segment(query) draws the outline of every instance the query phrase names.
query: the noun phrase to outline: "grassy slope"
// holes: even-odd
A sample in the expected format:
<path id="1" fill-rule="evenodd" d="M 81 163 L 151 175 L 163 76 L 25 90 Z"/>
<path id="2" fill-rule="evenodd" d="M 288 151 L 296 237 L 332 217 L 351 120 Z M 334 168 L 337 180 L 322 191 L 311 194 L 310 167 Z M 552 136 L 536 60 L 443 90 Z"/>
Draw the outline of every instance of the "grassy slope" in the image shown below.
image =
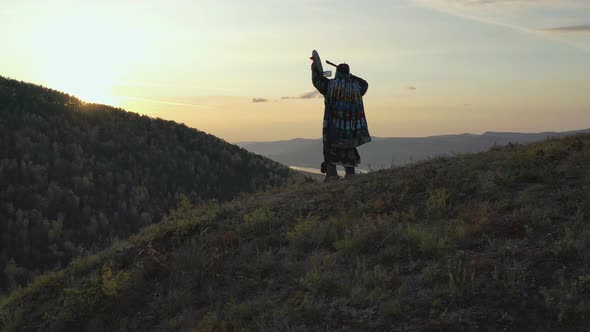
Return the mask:
<path id="1" fill-rule="evenodd" d="M 510 146 L 478 154 L 439 159 L 367 175 L 328 185 L 318 183 L 295 186 L 287 190 L 252 195 L 221 205 L 213 203 L 195 208 L 185 201 L 165 221 L 95 256 L 76 261 L 63 271 L 42 276 L 28 288 L 16 292 L 1 306 L 0 327 L 4 330 L 21 330 L 25 327 L 47 330 L 113 330 L 121 328 L 133 330 L 323 330 L 512 330 L 579 331 L 590 324 L 590 221 L 590 135 L 585 135 L 524 146 Z"/>
<path id="2" fill-rule="evenodd" d="M 178 202 L 178 195 L 183 194 L 201 202 L 211 199 L 226 201 L 238 196 L 240 192 L 251 192 L 272 186 L 282 186 L 302 176 L 289 171 L 286 167 L 266 158 L 252 154 L 217 137 L 172 121 L 153 118 L 104 105 L 86 103 L 72 96 L 41 86 L 0 77 L 0 294 L 19 285 L 25 285 L 39 273 L 62 267 L 74 258 L 89 250 L 95 252 L 104 248 L 112 238 L 126 238 L 149 224 L 158 222 Z"/>

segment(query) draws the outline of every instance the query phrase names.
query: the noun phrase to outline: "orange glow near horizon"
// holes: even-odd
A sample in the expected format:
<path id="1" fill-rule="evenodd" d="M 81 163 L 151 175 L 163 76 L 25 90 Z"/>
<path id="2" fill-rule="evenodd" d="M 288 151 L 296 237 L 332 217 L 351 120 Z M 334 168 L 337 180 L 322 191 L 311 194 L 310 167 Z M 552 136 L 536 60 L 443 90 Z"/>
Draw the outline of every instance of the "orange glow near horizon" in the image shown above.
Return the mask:
<path id="1" fill-rule="evenodd" d="M 172 4 L 161 0 L 144 1 L 112 0 L 93 2 L 62 0 L 41 3 L 33 0 L 4 3 L 0 9 L 0 75 L 40 84 L 75 95 L 82 100 L 116 106 L 130 111 L 180 122 L 230 141 L 262 141 L 320 137 L 323 108 L 322 98 L 300 98 L 314 89 L 310 82 L 309 55 L 316 48 L 325 60 L 350 63 L 352 73 L 370 82 L 365 102 L 370 132 L 379 137 L 422 136 L 438 134 L 493 131 L 541 131 L 570 130 L 590 127 L 590 93 L 590 33 L 586 19 L 590 13 L 590 5 L 576 0 L 567 0 L 551 5 L 529 1 L 501 1 L 479 2 L 456 0 L 451 7 L 446 0 L 376 0 L 372 6 L 351 0 L 341 1 L 337 10 L 325 2 L 288 0 L 279 3 L 269 0 L 188 1 Z"/>

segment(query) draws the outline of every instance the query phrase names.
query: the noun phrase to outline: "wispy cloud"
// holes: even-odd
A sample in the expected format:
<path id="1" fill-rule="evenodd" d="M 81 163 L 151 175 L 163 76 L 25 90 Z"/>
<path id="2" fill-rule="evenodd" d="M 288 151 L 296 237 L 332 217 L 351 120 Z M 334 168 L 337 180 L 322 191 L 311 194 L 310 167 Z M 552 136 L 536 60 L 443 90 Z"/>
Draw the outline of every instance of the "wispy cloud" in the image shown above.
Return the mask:
<path id="1" fill-rule="evenodd" d="M 586 4 L 586 0 L 414 0 L 415 2 L 435 4 L 457 5 L 462 6 L 479 6 L 486 5 L 507 4 L 526 5 L 547 6 L 549 5 L 554 7 L 558 5 L 558 7 L 575 5 L 577 6 Z"/>
<path id="2" fill-rule="evenodd" d="M 522 33 L 531 34 L 535 33 L 530 29 L 517 25 L 511 24 L 486 16 L 485 13 L 478 10 L 470 10 L 478 5 L 495 4 L 499 3 L 516 2 L 520 1 L 525 3 L 532 2 L 525 0 L 413 0 L 416 5 L 433 9 L 442 13 L 459 17 L 464 19 L 514 30 Z"/>
<path id="3" fill-rule="evenodd" d="M 281 97 L 281 99 L 307 99 L 320 98 L 322 95 L 317 91 L 313 91 L 305 93 L 304 93 L 298 96 L 289 96 Z"/>
<path id="4" fill-rule="evenodd" d="M 468 5 L 472 6 L 473 5 L 482 5 L 498 3 L 515 2 L 530 2 L 532 1 L 522 0 L 439 0 L 436 2 L 443 2 L 449 4 Z"/>
<path id="5" fill-rule="evenodd" d="M 539 29 L 535 27 L 522 25 L 521 20 L 507 19 L 501 13 L 510 12 L 521 18 L 530 10 L 537 8 L 573 9 L 584 10 L 590 9 L 590 2 L 586 0 L 410 0 L 416 5 L 421 7 L 428 8 L 450 15 L 477 22 L 512 30 L 516 32 L 528 35 L 534 38 L 538 38 L 560 43 L 584 52 L 590 52 L 589 48 L 572 42 L 566 38 L 556 33 L 546 33 L 549 32 L 567 32 L 574 33 L 587 32 L 588 25 L 576 25 L 559 27 L 551 29 Z"/>
<path id="6" fill-rule="evenodd" d="M 264 103 L 269 102 L 269 100 L 265 98 L 253 98 L 252 101 L 254 103 Z"/>
<path id="7" fill-rule="evenodd" d="M 581 25 L 565 26 L 542 29 L 540 31 L 548 32 L 563 33 L 590 33 L 590 24 L 588 25 Z"/>
<path id="8" fill-rule="evenodd" d="M 414 86 L 408 86 L 407 89 L 413 91 L 417 90 L 418 89 Z"/>
<path id="9" fill-rule="evenodd" d="M 158 104 L 177 106 L 184 106 L 200 108 L 210 108 L 206 105 L 190 103 L 176 102 L 172 101 L 158 100 L 146 98 L 129 96 L 119 95 L 114 96 L 125 100 L 139 101 L 142 102 Z"/>

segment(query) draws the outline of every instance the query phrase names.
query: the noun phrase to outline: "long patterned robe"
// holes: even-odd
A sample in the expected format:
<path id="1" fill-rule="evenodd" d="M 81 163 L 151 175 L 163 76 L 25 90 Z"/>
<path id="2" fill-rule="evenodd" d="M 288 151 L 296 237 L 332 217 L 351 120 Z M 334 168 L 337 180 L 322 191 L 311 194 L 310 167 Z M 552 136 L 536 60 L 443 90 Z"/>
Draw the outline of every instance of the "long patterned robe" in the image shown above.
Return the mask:
<path id="1" fill-rule="evenodd" d="M 365 115 L 362 97 L 368 91 L 368 83 L 364 80 L 353 75 L 345 75 L 337 72 L 336 79 L 326 79 L 312 63 L 312 81 L 314 86 L 324 97 L 325 107 L 323 125 L 323 146 L 324 160 L 333 164 L 348 167 L 356 167 L 360 162 L 360 156 L 356 148 L 361 145 L 370 142 L 371 140 Z"/>

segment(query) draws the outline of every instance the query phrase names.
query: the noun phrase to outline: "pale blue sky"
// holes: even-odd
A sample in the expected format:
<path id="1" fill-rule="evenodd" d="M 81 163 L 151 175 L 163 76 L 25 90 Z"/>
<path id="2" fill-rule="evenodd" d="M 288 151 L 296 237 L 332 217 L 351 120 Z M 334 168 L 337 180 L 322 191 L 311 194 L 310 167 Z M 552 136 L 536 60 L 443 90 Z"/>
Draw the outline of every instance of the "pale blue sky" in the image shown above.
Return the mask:
<path id="1" fill-rule="evenodd" d="M 493 130 L 535 131 L 576 129 L 590 126 L 590 78 L 590 1 L 572 0 L 412 0 L 334 1 L 330 0 L 240 1 L 67 1 L 0 1 L 0 75 L 38 83 L 69 92 L 88 100 L 119 105 L 131 111 L 180 121 L 232 141 L 285 139 L 295 137 L 320 137 L 322 99 L 280 99 L 286 96 L 297 96 L 313 90 L 309 80 L 309 55 L 316 48 L 325 59 L 349 63 L 353 72 L 369 81 L 370 88 L 365 100 L 369 122 L 374 136 L 413 136 Z M 252 103 L 253 98 L 268 99 L 263 103 Z"/>

